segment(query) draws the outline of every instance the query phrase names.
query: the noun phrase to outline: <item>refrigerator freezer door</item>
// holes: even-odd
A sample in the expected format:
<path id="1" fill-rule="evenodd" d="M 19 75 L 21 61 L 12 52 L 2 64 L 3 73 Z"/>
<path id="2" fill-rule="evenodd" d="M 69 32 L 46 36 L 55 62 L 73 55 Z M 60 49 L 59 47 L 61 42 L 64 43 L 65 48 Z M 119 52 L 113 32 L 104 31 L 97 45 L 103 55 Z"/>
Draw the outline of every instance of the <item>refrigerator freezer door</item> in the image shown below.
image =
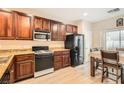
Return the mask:
<path id="1" fill-rule="evenodd" d="M 78 58 L 79 64 L 82 64 L 84 60 L 84 42 L 83 44 L 84 40 L 84 39 L 82 35 L 78 35 L 80 36 L 75 36 L 75 38 L 74 45 L 78 52 Z"/>
<path id="2" fill-rule="evenodd" d="M 82 63 L 84 62 L 84 37 L 83 36 L 79 36 L 79 45 L 78 43 L 79 49 L 79 62 Z"/>

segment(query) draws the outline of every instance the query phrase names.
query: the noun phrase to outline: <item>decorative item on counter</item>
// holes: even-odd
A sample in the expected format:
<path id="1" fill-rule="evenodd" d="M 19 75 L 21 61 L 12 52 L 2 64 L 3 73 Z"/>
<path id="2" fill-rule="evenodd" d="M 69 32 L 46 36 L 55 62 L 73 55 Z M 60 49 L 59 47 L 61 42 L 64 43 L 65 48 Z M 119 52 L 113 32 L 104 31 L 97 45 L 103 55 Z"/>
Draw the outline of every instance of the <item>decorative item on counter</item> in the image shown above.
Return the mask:
<path id="1" fill-rule="evenodd" d="M 116 21 L 116 26 L 119 27 L 119 26 L 123 26 L 123 18 L 118 18 Z"/>

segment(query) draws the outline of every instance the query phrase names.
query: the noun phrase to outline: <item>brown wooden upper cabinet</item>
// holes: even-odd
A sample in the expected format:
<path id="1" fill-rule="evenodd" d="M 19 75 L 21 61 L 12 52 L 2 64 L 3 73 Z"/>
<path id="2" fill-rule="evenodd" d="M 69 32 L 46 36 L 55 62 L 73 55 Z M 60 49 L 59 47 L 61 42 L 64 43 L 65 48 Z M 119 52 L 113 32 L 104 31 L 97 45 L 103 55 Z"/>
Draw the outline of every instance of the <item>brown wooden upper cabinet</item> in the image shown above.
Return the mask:
<path id="1" fill-rule="evenodd" d="M 35 16 L 34 19 L 34 29 L 37 30 L 42 30 L 42 22 L 43 24 L 42 19 L 43 18 Z"/>
<path id="2" fill-rule="evenodd" d="M 77 26 L 72 26 L 73 33 L 77 33 L 78 31 L 78 30 Z"/>
<path id="3" fill-rule="evenodd" d="M 51 40 L 53 41 L 57 41 L 58 39 L 58 29 L 59 25 L 58 22 L 54 21 L 51 21 Z"/>
<path id="4" fill-rule="evenodd" d="M 66 25 L 66 32 L 71 33 L 73 33 L 72 25 Z"/>
<path id="5" fill-rule="evenodd" d="M 78 31 L 77 26 L 71 25 L 67 24 L 69 25 L 66 25 L 66 32 L 69 33 L 77 33 Z"/>
<path id="6" fill-rule="evenodd" d="M 15 17 L 14 21 L 15 20 L 14 24 L 15 22 L 14 26 L 15 24 L 16 38 L 16 39 L 21 40 L 32 40 L 32 17 L 27 15 L 27 14 L 22 13 L 20 12 L 14 11 L 14 19 Z"/>
<path id="7" fill-rule="evenodd" d="M 13 14 L 11 12 L 0 10 L 0 39 L 14 39 L 14 35 L 13 24 Z"/>
<path id="8" fill-rule="evenodd" d="M 66 36 L 66 32 L 65 25 L 59 22 L 55 21 L 51 21 L 51 29 L 52 37 L 52 41 L 64 41 Z"/>
<path id="9" fill-rule="evenodd" d="M 48 19 L 35 16 L 34 19 L 34 29 L 37 30 L 50 31 L 50 20 Z"/>
<path id="10" fill-rule="evenodd" d="M 42 29 L 45 31 L 50 31 L 50 20 L 45 18 L 42 18 L 42 23 L 43 21 L 42 25 Z"/>
<path id="11" fill-rule="evenodd" d="M 58 40 L 63 41 L 66 39 L 66 26 L 64 24 L 60 23 L 59 26 L 58 36 Z"/>

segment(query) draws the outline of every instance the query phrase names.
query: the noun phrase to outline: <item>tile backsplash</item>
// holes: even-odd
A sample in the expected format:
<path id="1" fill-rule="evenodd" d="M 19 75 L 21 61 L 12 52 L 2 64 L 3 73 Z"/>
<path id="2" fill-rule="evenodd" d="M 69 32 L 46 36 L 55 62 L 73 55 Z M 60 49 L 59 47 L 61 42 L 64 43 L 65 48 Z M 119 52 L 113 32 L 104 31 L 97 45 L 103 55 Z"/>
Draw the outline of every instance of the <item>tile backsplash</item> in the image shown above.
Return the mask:
<path id="1" fill-rule="evenodd" d="M 33 46 L 49 46 L 51 48 L 56 48 L 54 47 L 59 48 L 64 48 L 64 41 L 37 41 L 23 40 L 0 40 L 0 50 L 13 49 L 20 49 L 31 48 Z"/>

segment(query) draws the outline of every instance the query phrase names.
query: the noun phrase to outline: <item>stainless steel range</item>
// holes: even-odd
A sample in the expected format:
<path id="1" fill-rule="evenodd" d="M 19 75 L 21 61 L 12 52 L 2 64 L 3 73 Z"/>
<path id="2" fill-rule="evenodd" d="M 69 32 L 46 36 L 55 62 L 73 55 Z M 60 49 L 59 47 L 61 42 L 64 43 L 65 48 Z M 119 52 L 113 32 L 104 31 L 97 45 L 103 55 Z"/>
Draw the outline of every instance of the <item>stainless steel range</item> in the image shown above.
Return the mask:
<path id="1" fill-rule="evenodd" d="M 35 53 L 35 70 L 34 77 L 36 77 L 50 73 L 54 71 L 53 60 L 53 53 L 51 50 L 50 52 L 48 46 L 33 46 L 32 49 Z"/>

